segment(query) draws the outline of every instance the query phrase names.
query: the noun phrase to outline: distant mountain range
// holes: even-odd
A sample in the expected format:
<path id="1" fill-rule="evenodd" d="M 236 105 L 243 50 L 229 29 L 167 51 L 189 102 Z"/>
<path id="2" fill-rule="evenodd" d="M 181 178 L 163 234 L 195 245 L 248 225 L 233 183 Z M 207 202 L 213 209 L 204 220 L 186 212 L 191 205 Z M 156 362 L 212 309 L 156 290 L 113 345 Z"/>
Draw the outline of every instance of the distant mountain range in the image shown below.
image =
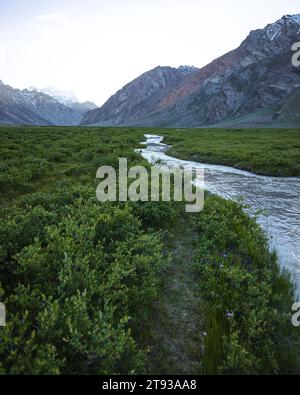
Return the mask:
<path id="1" fill-rule="evenodd" d="M 292 64 L 292 46 L 295 42 L 300 41 L 300 15 L 287 15 L 276 22 L 267 26 L 263 29 L 252 31 L 239 47 L 200 69 L 191 69 L 186 73 L 182 73 L 180 69 L 173 69 L 169 67 L 159 67 L 142 75 L 132 82 L 128 84 L 108 100 L 101 108 L 90 111 L 83 117 L 82 124 L 93 125 L 132 125 L 155 126 L 196 127 L 208 125 L 247 126 L 300 125 L 299 120 L 300 97 L 298 88 L 300 87 L 300 72 Z"/>
<path id="2" fill-rule="evenodd" d="M 41 89 L 34 88 L 30 88 L 30 90 L 34 90 L 52 97 L 57 101 L 62 104 L 79 112 L 83 115 L 88 111 L 97 108 L 96 104 L 90 101 L 83 102 L 79 102 L 79 101 L 73 92 L 67 91 L 62 91 L 52 87 L 49 87 Z"/>
<path id="3" fill-rule="evenodd" d="M 132 126 L 190 127 L 212 126 L 237 127 L 268 126 L 300 126 L 300 69 L 293 66 L 291 61 L 293 54 L 292 45 L 300 40 L 300 14 L 286 16 L 262 29 L 251 31 L 249 35 L 238 48 L 226 54 L 200 69 L 191 66 L 169 67 L 158 67 L 143 74 L 122 88 L 107 101 L 102 107 L 98 108 L 91 102 L 79 103 L 73 93 L 57 91 L 53 88 L 18 90 L 0 82 L 0 124 L 67 125 Z"/>
<path id="4" fill-rule="evenodd" d="M 0 81 L 0 124 L 16 125 L 78 125 L 81 121 L 84 114 L 89 110 L 96 108 L 95 104 L 89 102 L 81 103 L 74 101 L 66 103 L 59 99 L 32 88 L 23 90 L 14 89 Z"/>

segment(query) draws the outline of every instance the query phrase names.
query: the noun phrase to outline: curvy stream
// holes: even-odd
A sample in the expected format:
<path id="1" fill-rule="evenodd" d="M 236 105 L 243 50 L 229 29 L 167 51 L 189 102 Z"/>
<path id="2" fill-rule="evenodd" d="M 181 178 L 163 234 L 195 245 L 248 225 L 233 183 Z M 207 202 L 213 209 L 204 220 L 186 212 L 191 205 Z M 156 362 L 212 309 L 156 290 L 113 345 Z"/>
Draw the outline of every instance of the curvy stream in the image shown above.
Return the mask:
<path id="1" fill-rule="evenodd" d="M 205 189 L 226 199 L 236 200 L 243 199 L 243 203 L 250 206 L 250 212 L 255 213 L 259 210 L 263 210 L 264 214 L 258 216 L 258 222 L 266 233 L 269 240 L 270 248 L 276 250 L 278 255 L 279 261 L 281 266 L 289 271 L 295 284 L 298 295 L 300 295 L 300 177 L 271 177 L 258 175 L 245 171 L 226 166 L 218 165 L 213 165 L 177 159 L 164 154 L 171 147 L 162 143 L 164 137 L 145 134 L 146 140 L 146 148 L 137 150 L 146 159 L 153 164 L 159 160 L 169 167 L 198 168 L 204 169 Z"/>

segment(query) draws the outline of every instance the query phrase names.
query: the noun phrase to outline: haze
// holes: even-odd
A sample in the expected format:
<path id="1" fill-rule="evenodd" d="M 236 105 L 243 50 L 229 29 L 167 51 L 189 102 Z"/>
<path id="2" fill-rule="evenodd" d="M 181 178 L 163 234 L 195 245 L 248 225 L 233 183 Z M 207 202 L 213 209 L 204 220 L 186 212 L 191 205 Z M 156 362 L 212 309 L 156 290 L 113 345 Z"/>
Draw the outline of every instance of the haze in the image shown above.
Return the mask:
<path id="1" fill-rule="evenodd" d="M 0 0 L 0 79 L 11 86 L 22 89 L 31 86 L 40 88 L 51 86 L 64 90 L 72 90 L 81 101 L 91 100 L 100 105 L 125 84 L 144 72 L 159 65 L 166 66 L 193 65 L 199 67 L 203 66 L 215 58 L 238 46 L 251 30 L 261 28 L 287 14 L 295 14 L 300 12 L 300 8 L 297 0 L 254 0 L 250 1 L 230 0 L 184 0 L 153 0 L 149 1 L 137 0 L 83 0 L 23 0 L 14 0 L 8 1 Z"/>

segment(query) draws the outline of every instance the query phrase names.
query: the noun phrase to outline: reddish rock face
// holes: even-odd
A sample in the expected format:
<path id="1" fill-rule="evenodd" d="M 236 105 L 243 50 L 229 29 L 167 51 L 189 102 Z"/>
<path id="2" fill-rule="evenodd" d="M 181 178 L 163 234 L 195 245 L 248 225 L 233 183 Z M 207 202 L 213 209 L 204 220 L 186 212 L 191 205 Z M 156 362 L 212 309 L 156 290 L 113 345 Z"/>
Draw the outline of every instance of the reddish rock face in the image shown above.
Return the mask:
<path id="1" fill-rule="evenodd" d="M 149 126 L 189 126 L 194 127 L 212 124 L 237 118 L 266 109 L 271 112 L 268 120 L 274 120 L 271 113 L 275 106 L 280 106 L 280 102 L 300 86 L 300 73 L 293 66 L 291 60 L 293 54 L 291 49 L 294 42 L 300 41 L 300 15 L 288 15 L 262 29 L 252 31 L 238 48 L 215 60 L 200 70 L 193 70 L 186 74 L 177 69 L 167 67 L 154 69 L 136 79 L 114 95 L 100 108 L 87 113 L 82 124 L 140 125 Z"/>
<path id="2" fill-rule="evenodd" d="M 182 66 L 177 69 L 169 67 L 158 67 L 145 73 L 130 83 L 125 86 L 108 100 L 102 107 L 86 114 L 83 123 L 89 124 L 94 123 L 104 123 L 108 122 L 114 124 L 120 124 L 128 122 L 134 122 L 139 119 L 158 109 L 162 100 L 167 95 L 180 85 L 189 75 L 194 73 L 197 69 L 192 67 Z"/>

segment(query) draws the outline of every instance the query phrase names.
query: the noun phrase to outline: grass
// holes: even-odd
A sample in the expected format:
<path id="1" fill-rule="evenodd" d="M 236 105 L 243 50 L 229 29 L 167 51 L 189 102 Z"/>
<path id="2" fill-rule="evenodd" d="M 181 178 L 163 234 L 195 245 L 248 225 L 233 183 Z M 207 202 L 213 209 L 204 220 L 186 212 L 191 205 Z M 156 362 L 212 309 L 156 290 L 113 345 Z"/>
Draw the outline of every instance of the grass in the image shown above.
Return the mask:
<path id="1" fill-rule="evenodd" d="M 169 144 L 173 147 L 168 151 L 168 155 L 182 159 L 212 164 L 219 164 L 226 165 L 263 175 L 274 176 L 300 176 L 300 129 L 245 129 L 241 130 L 219 129 L 182 129 L 178 130 L 168 129 L 157 130 L 154 133 L 165 136 L 165 143 Z"/>
<path id="2" fill-rule="evenodd" d="M 290 324 L 290 309 L 293 302 L 293 289 L 288 277 L 280 272 L 276 256 L 269 251 L 266 239 L 255 221 L 247 216 L 239 205 L 207 194 L 203 213 L 187 215 L 182 203 L 99 203 L 95 197 L 97 167 L 107 165 L 118 169 L 119 157 L 127 157 L 130 165 L 148 165 L 134 150 L 144 138 L 144 133 L 163 134 L 174 148 L 193 156 L 201 145 L 214 157 L 214 147 L 224 165 L 224 153 L 236 152 L 236 166 L 243 152 L 247 156 L 247 146 L 261 158 L 263 167 L 268 168 L 263 153 L 268 157 L 271 144 L 285 143 L 290 156 L 295 151 L 299 135 L 298 131 L 268 131 L 230 132 L 210 130 L 160 130 L 101 128 L 1 127 L 0 198 L 0 299 L 7 307 L 7 327 L 0 329 L 0 374 L 67 374 L 172 373 L 237 374 L 242 373 L 271 374 L 299 372 L 299 347 L 291 348 L 291 342 L 299 344 L 299 336 Z M 291 164 L 290 172 L 298 175 L 298 167 Z M 254 154 L 249 156 L 252 166 L 258 162 Z M 278 149 L 278 154 L 284 163 L 284 151 Z"/>
<path id="3" fill-rule="evenodd" d="M 133 148 L 138 147 L 143 138 L 142 130 L 114 129 L 108 129 L 69 127 L 62 128 L 56 127 L 0 127 L 0 197 L 2 205 L 10 204 L 22 195 L 36 191 L 43 192 L 51 191 L 58 180 L 69 179 L 76 180 L 88 177 L 90 181 L 90 185 L 94 185 L 96 171 L 103 161 L 108 165 L 118 166 L 118 159 L 121 154 L 137 160 L 138 156 L 134 154 Z"/>
<path id="4" fill-rule="evenodd" d="M 212 195 L 207 195 L 203 212 L 195 218 L 197 231 L 199 235 L 195 263 L 198 273 L 198 284 L 202 302 L 200 308 L 201 314 L 205 317 L 206 333 L 202 363 L 202 373 L 207 374 L 263 374 L 299 373 L 299 330 L 291 327 L 289 306 L 293 298 L 293 287 L 290 282 L 288 274 L 280 271 L 275 253 L 270 253 L 265 236 L 253 218 L 249 218 L 239 205 Z"/>

